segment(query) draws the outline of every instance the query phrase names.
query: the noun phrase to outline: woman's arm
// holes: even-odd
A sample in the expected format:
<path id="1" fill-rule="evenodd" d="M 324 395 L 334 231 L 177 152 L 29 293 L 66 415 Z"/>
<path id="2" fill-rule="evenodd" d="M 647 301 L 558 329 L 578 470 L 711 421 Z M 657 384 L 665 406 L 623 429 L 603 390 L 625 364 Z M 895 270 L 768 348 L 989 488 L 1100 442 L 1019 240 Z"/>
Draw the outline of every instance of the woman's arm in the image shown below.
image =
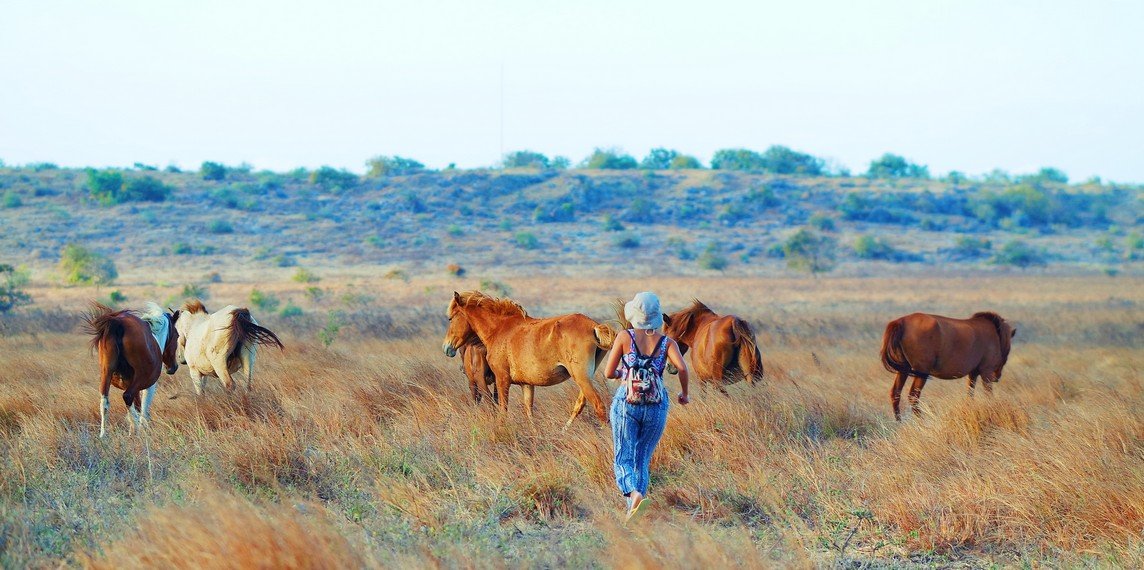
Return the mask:
<path id="1" fill-rule="evenodd" d="M 668 355 L 668 359 L 678 370 L 677 374 L 681 385 L 681 392 L 678 398 L 679 404 L 685 404 L 689 403 L 689 371 L 677 343 L 673 340 L 669 338 Z"/>
<path id="2" fill-rule="evenodd" d="M 606 378 L 617 379 L 621 377 L 620 371 L 618 367 L 621 359 L 628 349 L 626 345 L 627 338 L 627 334 L 617 334 L 612 347 L 607 357 L 604 372 Z"/>

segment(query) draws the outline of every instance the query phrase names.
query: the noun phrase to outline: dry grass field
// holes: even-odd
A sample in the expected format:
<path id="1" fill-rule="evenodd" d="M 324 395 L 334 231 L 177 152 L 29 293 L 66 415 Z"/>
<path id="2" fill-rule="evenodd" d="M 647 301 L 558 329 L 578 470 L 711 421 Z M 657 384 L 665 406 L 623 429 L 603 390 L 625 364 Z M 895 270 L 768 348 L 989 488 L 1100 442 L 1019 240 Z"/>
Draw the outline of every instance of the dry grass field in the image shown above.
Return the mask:
<path id="1" fill-rule="evenodd" d="M 261 349 L 253 391 L 224 392 L 216 381 L 201 398 L 193 395 L 185 368 L 161 379 L 150 431 L 129 437 L 121 398 L 113 391 L 111 433 L 98 439 L 97 363 L 75 325 L 78 310 L 95 289 L 34 286 L 35 308 L 3 318 L 0 357 L 0 566 L 183 567 L 719 567 L 1046 566 L 1139 567 L 1144 564 L 1144 284 L 1139 277 L 1065 276 L 608 279 L 602 276 L 502 277 L 517 299 L 537 317 L 576 310 L 603 320 L 609 300 L 650 288 L 673 310 L 697 296 L 719 311 L 739 313 L 757 327 L 768 371 L 764 386 L 733 385 L 729 397 L 696 387 L 689 407 L 674 406 L 652 466 L 653 511 L 634 528 L 621 525 L 622 501 L 612 480 L 610 431 L 587 412 L 567 431 L 560 429 L 575 394 L 572 384 L 538 389 L 535 419 L 526 421 L 514 388 L 507 418 L 471 401 L 458 362 L 440 351 L 445 306 L 452 290 L 478 287 L 480 280 L 413 276 L 408 280 L 330 271 L 318 284 L 324 295 L 309 295 L 285 274 L 230 278 L 209 287 L 208 308 L 245 303 L 258 277 L 258 287 L 302 308 L 302 317 L 256 316 L 282 336 L 286 350 Z M 964 381 L 931 380 L 922 397 L 924 417 L 894 424 L 887 397 L 892 378 L 877 356 L 885 322 L 915 310 L 960 316 L 995 309 L 1018 327 L 1012 355 L 994 395 L 966 399 Z M 178 287 L 152 284 L 141 272 L 124 271 L 120 286 L 130 306 L 179 295 Z M 343 325 L 328 348 L 315 335 L 335 310 Z M 598 390 L 612 392 L 616 384 L 597 378 Z"/>

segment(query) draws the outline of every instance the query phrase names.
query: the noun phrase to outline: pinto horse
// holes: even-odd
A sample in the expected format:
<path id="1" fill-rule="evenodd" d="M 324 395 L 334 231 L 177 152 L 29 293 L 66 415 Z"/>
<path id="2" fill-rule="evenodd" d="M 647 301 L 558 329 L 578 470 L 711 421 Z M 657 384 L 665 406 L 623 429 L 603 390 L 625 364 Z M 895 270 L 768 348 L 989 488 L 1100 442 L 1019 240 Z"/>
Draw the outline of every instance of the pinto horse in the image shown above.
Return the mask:
<path id="1" fill-rule="evenodd" d="M 447 356 L 454 357 L 459 347 L 472 345 L 476 340 L 487 349 L 487 364 L 494 375 L 501 411 L 507 413 L 509 385 L 517 383 L 523 387 L 525 413 L 531 418 L 535 386 L 555 386 L 571 377 L 581 390 L 566 426 L 570 425 L 583 409 L 586 401 L 591 403 L 600 421 L 607 423 L 607 414 L 601 398 L 592 384 L 593 375 L 615 340 L 615 331 L 582 314 L 572 314 L 542 319 L 533 318 L 516 302 L 489 296 L 477 290 L 461 293 L 455 292 L 447 310 L 449 325 L 442 347 Z"/>
<path id="2" fill-rule="evenodd" d="M 259 344 L 276 344 L 280 349 L 285 348 L 274 332 L 259 325 L 248 309 L 229 305 L 211 315 L 199 299 L 185 302 L 182 312 L 183 317 L 177 321 L 176 327 L 179 332 L 180 363 L 187 365 L 196 394 L 201 394 L 207 377 L 218 377 L 227 391 L 233 388 L 232 374 L 242 369 L 247 390 L 251 389 L 253 369 Z"/>
<path id="3" fill-rule="evenodd" d="M 979 375 L 987 393 L 992 393 L 992 383 L 999 381 L 1010 351 L 1011 341 L 1017 331 L 995 312 L 978 312 L 968 319 L 959 319 L 929 314 L 915 313 L 891 321 L 885 329 L 881 351 L 883 366 L 896 375 L 890 394 L 895 420 L 900 421 L 900 398 L 907 376 L 915 377 L 909 393 L 909 400 L 915 416 L 921 416 L 918 404 L 922 390 L 929 376 L 945 379 L 953 379 L 968 376 L 968 392 L 971 397 Z"/>
<path id="4" fill-rule="evenodd" d="M 701 380 L 713 383 L 722 390 L 726 384 L 736 383 L 745 377 L 751 385 L 764 379 L 764 369 L 760 350 L 754 332 L 746 321 L 734 315 L 719 315 L 698 300 L 693 300 L 692 305 L 685 309 L 664 316 L 664 333 L 676 341 L 683 355 L 692 349 L 691 364 L 695 375 Z M 617 308 L 623 323 L 622 303 Z"/>
<path id="5" fill-rule="evenodd" d="M 84 322 L 84 330 L 92 336 L 91 347 L 98 352 L 100 367 L 100 438 L 106 435 L 106 415 L 110 408 L 109 391 L 112 384 L 123 391 L 123 399 L 128 409 L 132 433 L 139 424 L 146 426 L 150 420 L 150 408 L 154 393 L 154 387 L 165 365 L 167 374 L 173 374 L 177 371 L 176 352 L 178 334 L 175 324 L 179 317 L 179 311 L 165 312 L 154 303 L 149 303 L 145 311 L 114 310 L 93 300 Z"/>

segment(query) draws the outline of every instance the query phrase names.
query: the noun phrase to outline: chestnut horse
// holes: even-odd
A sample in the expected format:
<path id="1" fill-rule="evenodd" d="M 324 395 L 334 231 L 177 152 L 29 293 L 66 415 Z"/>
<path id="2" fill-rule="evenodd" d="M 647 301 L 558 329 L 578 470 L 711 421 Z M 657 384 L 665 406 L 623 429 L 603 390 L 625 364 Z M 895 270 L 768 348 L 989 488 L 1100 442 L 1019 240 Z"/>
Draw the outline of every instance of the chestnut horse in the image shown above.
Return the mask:
<path id="1" fill-rule="evenodd" d="M 890 395 L 895 420 L 900 421 L 900 396 L 907 376 L 915 377 L 908 396 L 914 415 L 921 416 L 918 404 L 922 390 L 929 376 L 945 379 L 953 379 L 968 376 L 968 393 L 972 395 L 978 376 L 982 378 L 986 392 L 992 394 L 992 384 L 1000 379 L 1016 330 L 995 312 L 978 312 L 968 319 L 959 319 L 929 314 L 915 313 L 891 321 L 885 329 L 881 351 L 882 364 L 888 371 L 896 374 Z"/>
<path id="2" fill-rule="evenodd" d="M 694 300 L 690 307 L 664 316 L 664 333 L 676 341 L 682 355 L 693 349 L 691 360 L 693 373 L 701 380 L 711 382 L 722 390 L 726 384 L 734 383 L 745 378 L 752 384 L 763 379 L 764 369 L 760 350 L 754 332 L 746 321 L 734 315 L 719 315 L 698 300 Z M 622 304 L 618 310 L 622 314 Z"/>
<path id="3" fill-rule="evenodd" d="M 141 424 L 145 427 L 150 421 L 150 408 L 156 383 L 165 364 L 167 374 L 174 374 L 178 366 L 175 358 L 178 333 L 175 326 L 180 311 L 165 313 L 155 303 L 149 303 L 146 311 L 140 312 L 126 310 L 116 311 L 93 300 L 84 322 L 84 331 L 91 335 L 91 347 L 97 351 L 100 363 L 100 438 L 106 435 L 106 415 L 110 408 L 109 391 L 112 384 L 123 391 L 123 398 L 128 410 L 132 433 Z"/>
<path id="4" fill-rule="evenodd" d="M 248 309 L 229 305 L 216 313 L 210 314 L 200 300 L 191 300 L 184 303 L 182 318 L 175 324 L 179 331 L 180 363 L 187 365 L 196 394 L 201 394 L 208 376 L 219 378 L 225 388 L 229 391 L 233 386 L 232 375 L 241 368 L 245 377 L 245 386 L 248 391 L 251 387 L 253 370 L 258 344 L 276 344 L 280 349 L 284 348 L 278 337 L 270 330 L 258 325 Z"/>
<path id="5" fill-rule="evenodd" d="M 471 393 L 475 402 L 481 402 L 482 397 L 487 397 L 495 403 L 497 397 L 495 385 L 495 378 L 487 362 L 487 350 L 482 344 L 478 343 L 461 346 L 458 350 L 462 363 L 461 367 L 469 381 Z M 489 385 L 494 386 L 491 394 L 489 389 Z"/>
<path id="6" fill-rule="evenodd" d="M 531 418 L 535 386 L 553 386 L 571 377 L 581 391 L 572 409 L 567 426 L 579 415 L 587 401 L 591 403 L 599 419 L 607 424 L 607 412 L 591 380 L 614 340 L 616 332 L 582 314 L 572 314 L 542 319 L 531 318 L 519 304 L 510 300 L 492 297 L 478 291 L 469 291 L 462 293 L 455 292 L 447 310 L 449 325 L 442 347 L 447 356 L 454 357 L 458 348 L 478 341 L 487 349 L 487 363 L 495 378 L 499 403 L 503 413 L 508 410 L 508 392 L 510 384 L 519 384 L 523 387 L 525 413 Z"/>

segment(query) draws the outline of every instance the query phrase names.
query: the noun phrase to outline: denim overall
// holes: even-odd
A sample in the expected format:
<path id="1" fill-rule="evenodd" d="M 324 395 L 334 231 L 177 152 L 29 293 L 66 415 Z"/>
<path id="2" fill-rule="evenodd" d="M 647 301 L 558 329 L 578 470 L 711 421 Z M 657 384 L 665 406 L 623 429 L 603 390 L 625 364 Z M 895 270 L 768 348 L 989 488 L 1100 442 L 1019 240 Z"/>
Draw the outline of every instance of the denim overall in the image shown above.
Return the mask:
<path id="1" fill-rule="evenodd" d="M 629 404 L 626 400 L 628 385 L 623 381 L 615 394 L 610 411 L 610 418 L 615 449 L 614 470 L 617 484 L 622 494 L 626 496 L 635 491 L 643 495 L 647 493 L 650 460 L 653 452 L 664 431 L 669 405 L 669 393 L 664 385 L 662 401 L 657 404 Z M 667 349 L 667 338 L 663 337 L 653 353 L 652 368 L 661 380 L 666 363 Z M 625 368 L 633 366 L 640 355 L 633 330 L 627 330 L 633 346 L 621 359 L 621 363 Z"/>

